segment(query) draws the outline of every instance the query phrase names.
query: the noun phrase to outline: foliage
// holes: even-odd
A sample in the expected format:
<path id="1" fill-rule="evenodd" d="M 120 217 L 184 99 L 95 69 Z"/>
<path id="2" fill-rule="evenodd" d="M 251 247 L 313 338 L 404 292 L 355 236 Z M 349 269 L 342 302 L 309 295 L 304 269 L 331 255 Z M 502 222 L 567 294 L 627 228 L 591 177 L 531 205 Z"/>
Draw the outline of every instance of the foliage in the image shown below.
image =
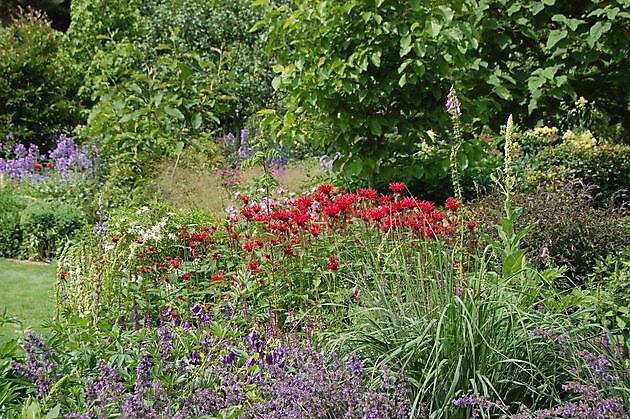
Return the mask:
<path id="1" fill-rule="evenodd" d="M 22 232 L 20 228 L 20 210 L 23 207 L 11 189 L 0 186 L 0 257 L 17 257 L 22 239 Z"/>
<path id="2" fill-rule="evenodd" d="M 258 26 L 270 28 L 266 34 L 270 47 L 277 51 L 280 63 L 274 68 L 278 74 L 273 84 L 287 92 L 288 115 L 281 134 L 300 135 L 300 125 L 314 122 L 320 130 L 303 134 L 317 147 L 326 147 L 344 154 L 344 173 L 366 179 L 387 181 L 396 176 L 404 180 L 430 178 L 436 166 L 444 165 L 438 178 L 447 176 L 448 159 L 432 163 L 414 159 L 415 145 L 426 138 L 425 131 L 437 126 L 444 127 L 449 119 L 442 107 L 442 99 L 446 96 L 452 69 L 462 65 L 467 48 L 471 48 L 474 38 L 471 28 L 462 17 L 471 11 L 464 1 L 426 4 L 421 2 L 385 4 L 379 1 L 377 10 L 373 1 L 356 0 L 342 4 L 301 2 L 274 8 Z"/>
<path id="3" fill-rule="evenodd" d="M 523 246 L 528 249 L 528 258 L 535 266 L 546 267 L 566 265 L 569 277 L 577 284 L 582 283 L 595 265 L 597 260 L 622 251 L 627 242 L 628 222 L 621 209 L 614 207 L 598 208 L 594 205 L 592 191 L 579 185 L 568 185 L 556 191 L 550 191 L 540 188 L 531 193 L 518 192 L 514 197 L 514 205 L 523 211 L 516 225 L 516 229 L 532 225 L 531 232 L 523 240 Z M 470 208 L 475 215 L 475 219 L 480 221 L 480 228 L 484 229 L 490 219 L 494 219 L 494 211 L 500 210 L 499 198 L 494 194 L 481 199 Z M 491 234 L 490 230 L 485 231 Z"/>
<path id="4" fill-rule="evenodd" d="M 19 226 L 23 236 L 21 248 L 21 254 L 30 259 L 47 260 L 54 256 L 61 246 L 65 245 L 66 240 L 71 239 L 84 224 L 85 215 L 80 209 L 74 206 L 57 201 L 38 199 L 32 199 L 26 203 L 24 210 L 20 214 L 20 222 Z"/>
<path id="5" fill-rule="evenodd" d="M 558 347 L 559 357 L 562 361 L 573 364 L 571 370 L 572 374 L 571 381 L 562 384 L 563 402 L 549 408 L 531 409 L 526 406 L 521 406 L 517 414 L 510 414 L 508 405 L 501 401 L 492 401 L 492 399 L 478 393 L 467 394 L 453 400 L 453 405 L 459 408 L 467 409 L 467 413 L 472 417 L 478 417 L 480 413 L 494 411 L 501 412 L 501 416 L 513 419 L 561 417 L 581 418 L 602 416 L 621 419 L 628 417 L 628 400 L 630 396 L 628 389 L 629 371 L 626 352 L 623 341 L 611 341 L 605 334 L 598 336 L 571 336 L 554 329 L 548 330 L 540 329 L 529 332 L 536 339 L 546 340 Z"/>
<path id="6" fill-rule="evenodd" d="M 85 71 L 89 67 L 93 57 L 109 40 L 120 41 L 126 38 L 132 39 L 137 36 L 140 16 L 137 1 L 113 0 L 73 0 L 71 4 L 71 23 L 64 39 L 64 49 L 73 63 L 73 69 L 76 73 L 75 77 L 80 86 L 85 84 Z"/>
<path id="7" fill-rule="evenodd" d="M 9 136 L 9 143 L 19 141 L 47 146 L 50 135 L 74 128 L 81 120 L 79 114 L 79 106 L 74 97 L 76 91 L 72 82 L 70 67 L 59 55 L 60 37 L 50 26 L 50 22 L 39 12 L 28 10 L 18 13 L 10 26 L 0 27 L 0 135 L 5 142 L 5 136 Z"/>
<path id="8" fill-rule="evenodd" d="M 618 256 L 609 255 L 604 259 L 597 260 L 586 280 L 586 286 L 584 290 L 576 291 L 576 296 L 580 301 L 580 305 L 584 308 L 583 312 L 587 321 L 595 321 L 610 330 L 611 334 L 622 336 L 626 341 L 630 341 L 630 300 L 627 290 L 630 285 L 630 249 L 626 248 L 625 252 Z"/>
<path id="9" fill-rule="evenodd" d="M 429 161 L 416 158 L 413 151 L 429 128 L 443 133 L 448 125 L 447 114 L 441 110 L 441 101 L 453 79 L 458 80 L 457 87 L 464 106 L 464 122 L 495 127 L 511 112 L 527 122 L 562 119 L 563 113 L 558 112 L 560 102 L 576 101 L 578 94 L 601 98 L 600 105 L 616 121 L 628 125 L 627 55 L 628 39 L 624 36 L 630 23 L 626 0 L 607 2 L 590 1 L 580 5 L 552 0 L 532 2 L 480 1 L 388 3 L 382 1 L 360 0 L 336 4 L 322 0 L 315 2 L 295 2 L 273 8 L 257 27 L 264 28 L 269 47 L 279 55 L 274 86 L 287 94 L 287 118 L 277 122 L 279 134 L 345 154 L 345 164 L 339 166 L 345 173 L 365 179 L 441 179 L 446 174 L 437 170 L 431 160 L 437 160 L 437 167 L 446 160 L 436 152 Z M 473 151 L 463 148 L 462 161 L 477 160 Z"/>
<path id="10" fill-rule="evenodd" d="M 113 50 L 97 54 L 93 62 L 93 70 L 98 71 L 93 79 L 94 97 L 99 99 L 92 109 L 87 124 L 81 134 L 93 138 L 99 138 L 104 160 L 111 164 L 111 172 L 106 181 L 105 196 L 108 201 L 116 202 L 130 190 L 141 184 L 151 173 L 151 166 L 162 157 L 179 155 L 185 147 L 205 148 L 212 132 L 219 122 L 218 115 L 225 100 L 214 89 L 213 69 L 215 64 L 192 53 L 180 56 L 168 55 L 161 56 L 154 65 L 139 71 L 134 64 L 142 55 L 141 50 L 129 43 L 108 44 Z M 126 178 L 120 174 L 133 169 L 133 174 Z M 117 193 L 122 189 L 123 195 Z"/>
<path id="11" fill-rule="evenodd" d="M 587 130 L 574 132 L 570 130 L 561 135 L 557 128 L 542 127 L 525 132 L 519 141 L 522 151 L 522 167 L 525 185 L 530 187 L 545 184 L 552 188 L 560 188 L 565 185 L 578 181 L 597 187 L 601 195 L 598 199 L 604 201 L 612 197 L 622 189 L 630 188 L 630 146 L 622 143 L 612 143 L 600 138 L 595 138 L 591 132 Z"/>
<path id="12" fill-rule="evenodd" d="M 272 93 L 271 82 L 272 76 L 270 59 L 264 54 L 264 49 L 258 36 L 248 31 L 262 16 L 263 10 L 251 6 L 250 0 L 215 0 L 211 1 L 189 0 L 160 0 L 141 4 L 143 31 L 142 42 L 151 48 L 155 48 L 158 54 L 180 53 L 195 53 L 207 60 L 212 60 L 216 66 L 215 76 L 217 88 L 223 95 L 230 96 L 229 113 L 221 121 L 225 130 L 234 130 L 240 128 L 246 119 L 262 108 L 270 104 Z"/>
<path id="13" fill-rule="evenodd" d="M 479 3 L 474 11 L 474 24 L 478 31 L 479 46 L 469 60 L 465 79 L 470 90 L 474 115 L 498 116 L 500 122 L 509 113 L 526 116 L 525 121 L 559 122 L 566 114 L 557 111 L 561 102 L 575 102 L 579 96 L 599 98 L 601 108 L 617 122 L 630 127 L 630 115 L 626 106 L 630 93 L 624 80 L 628 77 L 628 56 L 623 51 L 627 50 L 630 42 L 625 35 L 630 25 L 630 15 L 627 11 L 629 4 L 627 0 L 618 0 L 603 2 L 593 0 L 579 3 L 570 3 L 553 0 L 508 2 L 503 0 L 484 0 Z M 496 115 L 488 114 L 497 107 L 502 111 Z"/>

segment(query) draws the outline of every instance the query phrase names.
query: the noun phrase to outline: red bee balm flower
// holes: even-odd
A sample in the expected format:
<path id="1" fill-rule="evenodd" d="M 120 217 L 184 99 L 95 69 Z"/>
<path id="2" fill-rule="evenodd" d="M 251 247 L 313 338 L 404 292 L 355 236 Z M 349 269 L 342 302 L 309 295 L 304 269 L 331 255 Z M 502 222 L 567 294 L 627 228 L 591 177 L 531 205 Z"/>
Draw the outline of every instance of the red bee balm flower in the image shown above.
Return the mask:
<path id="1" fill-rule="evenodd" d="M 320 184 L 318 188 L 319 192 L 326 194 L 330 194 L 333 190 L 333 185 L 329 184 Z"/>
<path id="2" fill-rule="evenodd" d="M 447 199 L 445 203 L 445 207 L 449 210 L 455 212 L 459 209 L 460 206 L 459 203 L 452 197 L 447 198 Z"/>
<path id="3" fill-rule="evenodd" d="M 335 271 L 338 269 L 339 265 L 339 263 L 337 259 L 334 255 L 330 255 L 332 256 L 329 256 L 329 261 L 327 265 L 327 266 L 330 270 Z"/>
<path id="4" fill-rule="evenodd" d="M 401 182 L 394 182 L 389 184 L 389 189 L 394 193 L 398 194 L 402 192 L 405 188 L 406 187 L 405 183 Z"/>
<path id="5" fill-rule="evenodd" d="M 34 163 L 33 168 L 36 170 L 41 170 L 43 167 L 41 163 Z"/>
<path id="6" fill-rule="evenodd" d="M 48 162 L 47 165 L 47 166 L 49 169 L 53 169 L 54 168 L 54 164 L 52 162 Z"/>
<path id="7" fill-rule="evenodd" d="M 466 223 L 469 231 L 473 231 L 475 228 L 477 224 L 476 222 L 471 220 Z"/>

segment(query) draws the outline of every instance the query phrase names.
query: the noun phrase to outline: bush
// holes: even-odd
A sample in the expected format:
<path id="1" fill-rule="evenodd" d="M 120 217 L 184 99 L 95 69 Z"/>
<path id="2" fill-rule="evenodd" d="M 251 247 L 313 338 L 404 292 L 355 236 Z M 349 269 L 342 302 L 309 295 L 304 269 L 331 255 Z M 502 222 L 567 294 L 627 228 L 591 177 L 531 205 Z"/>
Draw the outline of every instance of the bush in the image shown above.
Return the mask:
<path id="1" fill-rule="evenodd" d="M 21 248 L 22 255 L 31 259 L 47 260 L 55 256 L 65 240 L 70 239 L 78 232 L 85 222 L 85 216 L 79 208 L 64 203 L 42 199 L 33 199 L 27 203 L 20 216 L 20 228 L 24 236 Z"/>
<path id="2" fill-rule="evenodd" d="M 279 59 L 273 85 L 287 93 L 288 112 L 282 123 L 283 132 L 293 140 L 300 137 L 315 145 L 344 153 L 347 164 L 341 168 L 347 173 L 365 178 L 375 173 L 388 178 L 418 179 L 424 168 L 410 153 L 426 130 L 445 131 L 450 125 L 443 104 L 450 85 L 456 80 L 462 97 L 465 122 L 480 126 L 488 123 L 494 130 L 511 113 L 528 123 L 561 119 L 564 113 L 558 111 L 560 102 L 576 100 L 578 95 L 602 98 L 601 106 L 618 122 L 630 125 L 630 115 L 627 110 L 628 82 L 627 32 L 630 19 L 622 1 L 569 3 L 552 0 L 540 2 L 472 1 L 422 1 L 382 3 L 375 9 L 373 1 L 355 0 L 334 4 L 320 0 L 309 2 L 294 2 L 274 8 L 258 26 L 265 29 L 270 48 L 277 50 Z"/>
<path id="3" fill-rule="evenodd" d="M 575 132 L 570 130 L 561 135 L 558 129 L 544 127 L 524 132 L 519 142 L 523 151 L 522 164 L 525 185 L 530 187 L 544 184 L 552 188 L 560 188 L 565 185 L 579 181 L 585 184 L 596 186 L 600 194 L 597 198 L 600 202 L 611 197 L 621 189 L 630 189 L 630 145 L 619 143 L 610 143 L 602 139 L 595 138 L 589 130 Z"/>
<path id="4" fill-rule="evenodd" d="M 630 224 L 622 209 L 611 206 L 600 208 L 595 207 L 593 190 L 574 184 L 569 184 L 555 191 L 548 191 L 542 187 L 531 193 L 518 192 L 513 200 L 515 206 L 522 208 L 522 213 L 516 226 L 520 229 L 533 223 L 533 229 L 523 240 L 523 244 L 528 250 L 528 257 L 535 266 L 566 265 L 568 275 L 576 284 L 583 284 L 587 274 L 591 272 L 598 259 L 621 252 L 627 243 L 628 231 Z M 481 226 L 492 226 L 493 213 L 501 208 L 501 199 L 494 193 L 472 204 L 471 209 L 480 221 Z M 495 234 L 488 229 L 486 233 Z"/>
<path id="5" fill-rule="evenodd" d="M 17 140 L 25 143 L 29 142 L 41 145 L 48 141 L 48 135 L 73 128 L 81 121 L 78 103 L 74 100 L 75 90 L 74 85 L 70 78 L 72 73 L 67 64 L 58 55 L 60 43 L 59 35 L 50 26 L 50 22 L 43 17 L 41 13 L 32 11 L 21 11 L 10 26 L 0 28 L 0 134 L 3 138 L 9 134 Z"/>
<path id="6" fill-rule="evenodd" d="M 17 256 L 20 246 L 22 235 L 20 224 L 20 211 L 22 206 L 11 190 L 0 186 L 0 257 L 13 257 Z"/>
<path id="7" fill-rule="evenodd" d="M 265 53 L 260 37 L 250 32 L 250 28 L 262 17 L 263 11 L 252 6 L 250 0 L 214 0 L 210 1 L 198 0 L 159 0 L 154 2 L 145 2 L 141 5 L 143 18 L 143 35 L 142 40 L 148 48 L 157 48 L 159 54 L 192 52 L 217 63 L 217 69 L 215 77 L 218 90 L 223 94 L 231 97 L 229 104 L 229 114 L 222 119 L 224 130 L 234 130 L 242 127 L 245 119 L 270 103 L 273 92 L 271 84 L 272 77 L 271 60 Z M 175 51 L 165 50 L 165 46 L 171 46 Z"/>

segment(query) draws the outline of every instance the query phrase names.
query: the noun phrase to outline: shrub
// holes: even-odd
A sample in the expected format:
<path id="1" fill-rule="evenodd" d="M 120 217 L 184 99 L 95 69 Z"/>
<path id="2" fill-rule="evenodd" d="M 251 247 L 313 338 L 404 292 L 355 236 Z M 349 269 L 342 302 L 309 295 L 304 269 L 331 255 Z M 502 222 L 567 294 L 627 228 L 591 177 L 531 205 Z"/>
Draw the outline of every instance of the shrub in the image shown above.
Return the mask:
<path id="1" fill-rule="evenodd" d="M 74 206 L 56 201 L 41 199 L 30 199 L 20 215 L 20 228 L 23 233 L 23 239 L 21 250 L 23 257 L 46 260 L 55 256 L 65 241 L 72 238 L 85 223 L 85 216 L 81 210 Z"/>
<path id="2" fill-rule="evenodd" d="M 10 26 L 0 28 L 0 135 L 4 136 L 10 133 L 17 140 L 27 143 L 46 144 L 50 134 L 74 128 L 81 121 L 78 104 L 74 98 L 76 90 L 71 79 L 72 72 L 67 64 L 59 58 L 60 36 L 50 26 L 50 22 L 38 12 L 28 10 L 20 12 Z"/>
<path id="3" fill-rule="evenodd" d="M 22 237 L 22 232 L 20 226 L 20 216 L 21 204 L 11 189 L 0 186 L 0 257 L 17 257 Z"/>
<path id="4" fill-rule="evenodd" d="M 225 130 L 240 128 L 248 117 L 269 104 L 273 91 L 271 84 L 272 74 L 270 58 L 266 55 L 259 36 L 250 32 L 250 28 L 263 16 L 263 10 L 253 7 L 250 0 L 214 0 L 210 1 L 198 0 L 160 0 L 153 2 L 143 2 L 142 7 L 143 36 L 142 40 L 148 48 L 157 48 L 158 54 L 179 54 L 187 52 L 193 52 L 216 63 L 217 67 L 214 77 L 219 91 L 230 98 L 228 115 L 220 120 Z M 170 45 L 171 51 L 165 48 Z"/>
<path id="5" fill-rule="evenodd" d="M 376 10 L 373 1 L 357 0 L 334 4 L 321 0 L 312 2 L 291 2 L 274 7 L 257 27 L 265 29 L 269 47 L 277 52 L 279 60 L 273 85 L 287 94 L 287 114 L 280 124 L 280 131 L 292 140 L 303 138 L 313 145 L 344 153 L 346 164 L 339 167 L 345 172 L 365 179 L 374 174 L 387 178 L 418 179 L 424 172 L 424 162 L 414 159 L 412 150 L 427 129 L 445 132 L 449 123 L 441 102 L 455 78 L 462 97 L 465 123 L 488 124 L 494 129 L 511 113 L 528 123 L 561 119 L 564 113 L 558 111 L 560 101 L 576 101 L 578 94 L 602 98 L 602 107 L 617 121 L 629 126 L 628 99 L 628 56 L 622 52 L 628 49 L 627 31 L 630 17 L 622 0 L 607 2 L 591 1 L 575 4 L 552 0 L 533 3 L 498 0 L 479 2 L 465 0 L 455 1 L 377 3 Z"/>
<path id="6" fill-rule="evenodd" d="M 568 276 L 578 284 L 583 284 L 587 274 L 591 272 L 598 259 L 621 252 L 627 243 L 628 221 L 622 209 L 612 206 L 597 209 L 594 202 L 594 190 L 575 184 L 569 184 L 555 191 L 549 191 L 542 187 L 530 193 L 520 192 L 515 195 L 513 201 L 515 206 L 523 210 L 516 226 L 520 229 L 528 225 L 533 225 L 531 232 L 523 240 L 523 244 L 528 250 L 528 258 L 536 266 L 566 265 Z M 486 222 L 494 217 L 494 211 L 500 210 L 501 200 L 495 193 L 478 200 L 471 208 L 487 233 L 494 234 L 487 226 L 493 224 Z"/>
<path id="7" fill-rule="evenodd" d="M 565 185 L 579 181 L 585 184 L 596 186 L 600 194 L 597 198 L 600 202 L 611 197 L 621 189 L 630 189 L 630 145 L 621 143 L 610 143 L 594 137 L 591 132 L 587 130 L 575 132 L 570 130 L 561 135 L 558 129 L 545 127 L 527 131 L 523 134 L 519 141 L 522 151 L 522 169 L 524 173 L 524 182 L 526 187 L 534 187 L 543 184 L 550 188 L 560 188 Z"/>

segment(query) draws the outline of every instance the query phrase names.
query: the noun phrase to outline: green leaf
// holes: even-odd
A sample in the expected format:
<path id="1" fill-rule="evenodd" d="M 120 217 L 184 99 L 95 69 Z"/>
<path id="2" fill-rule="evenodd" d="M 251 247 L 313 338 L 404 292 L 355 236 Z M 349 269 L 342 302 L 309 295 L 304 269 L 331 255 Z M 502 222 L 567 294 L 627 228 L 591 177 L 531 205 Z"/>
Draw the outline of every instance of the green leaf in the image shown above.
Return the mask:
<path id="1" fill-rule="evenodd" d="M 381 63 L 381 51 L 376 51 L 370 55 L 370 60 L 375 67 L 380 67 Z"/>
<path id="2" fill-rule="evenodd" d="M 589 35 L 587 39 L 587 43 L 592 49 L 596 43 L 604 33 L 609 31 L 611 27 L 611 22 L 606 22 L 598 21 L 591 27 Z"/>
<path id="3" fill-rule="evenodd" d="M 398 82 L 398 84 L 401 88 L 405 86 L 406 84 L 406 74 L 403 74 L 400 78 Z"/>
<path id="4" fill-rule="evenodd" d="M 43 418 L 44 419 L 54 419 L 60 417 L 60 411 L 61 407 L 58 403 L 56 406 L 49 411 L 47 413 Z"/>
<path id="5" fill-rule="evenodd" d="M 558 30 L 554 30 L 550 31 L 546 46 L 546 48 L 550 49 L 551 48 L 558 43 L 558 42 L 566 37 L 568 33 L 565 29 L 562 29 Z"/>
<path id="6" fill-rule="evenodd" d="M 430 25 L 430 33 L 432 37 L 436 37 L 439 34 L 441 30 L 443 25 L 437 21 L 431 20 Z"/>
<path id="7" fill-rule="evenodd" d="M 411 35 L 407 34 L 400 39 L 400 57 L 403 57 L 408 54 L 411 49 Z"/>
<path id="8" fill-rule="evenodd" d="M 278 90 L 281 84 L 282 80 L 282 76 L 281 75 L 277 75 L 279 76 L 274 77 L 271 83 L 272 86 L 274 90 Z"/>
<path id="9" fill-rule="evenodd" d="M 370 128 L 370 132 L 374 135 L 378 137 L 382 136 L 382 128 L 380 123 L 378 119 L 374 117 L 372 117 L 369 122 Z"/>
<path id="10" fill-rule="evenodd" d="M 185 118 L 183 114 L 179 109 L 167 106 L 164 107 L 164 112 L 170 116 L 180 120 L 182 120 Z"/>
<path id="11" fill-rule="evenodd" d="M 193 129 L 198 130 L 199 130 L 202 124 L 202 118 L 200 113 L 198 111 L 193 117 L 192 121 L 192 125 Z"/>
<path id="12" fill-rule="evenodd" d="M 511 99 L 511 95 L 509 90 L 505 87 L 501 85 L 495 85 L 492 90 L 498 96 L 502 99 L 507 100 Z"/>

